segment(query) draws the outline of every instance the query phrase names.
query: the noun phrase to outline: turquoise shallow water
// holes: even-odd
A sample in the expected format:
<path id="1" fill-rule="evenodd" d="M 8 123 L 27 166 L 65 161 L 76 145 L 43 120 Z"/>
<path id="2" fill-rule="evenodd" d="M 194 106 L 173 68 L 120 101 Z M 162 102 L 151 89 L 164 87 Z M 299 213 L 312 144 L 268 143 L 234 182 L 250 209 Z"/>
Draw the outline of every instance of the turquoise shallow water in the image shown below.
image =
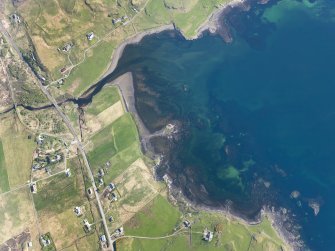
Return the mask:
<path id="1" fill-rule="evenodd" d="M 175 119 L 182 122 L 185 133 L 171 157 L 170 171 L 175 180 L 200 184 L 208 191 L 208 199 L 201 202 L 217 204 L 232 201 L 232 209 L 248 217 L 253 217 L 264 204 L 287 208 L 294 223 L 303 227 L 300 232 L 307 245 L 314 250 L 335 250 L 335 241 L 333 237 L 335 232 L 335 131 L 335 5 L 333 1 L 307 1 L 284 0 L 271 2 L 267 5 L 256 5 L 247 13 L 233 12 L 227 20 L 234 32 L 234 43 L 226 44 L 218 36 L 206 36 L 194 41 L 186 41 L 177 33 L 167 32 L 145 38 L 140 44 L 127 47 L 116 72 L 132 71 L 135 76 L 136 103 L 138 111 L 146 124 L 151 130 L 158 129 L 167 122 Z M 312 205 L 320 205 L 320 210 L 315 217 Z M 292 191 L 299 191 L 299 198 L 291 198 Z"/>

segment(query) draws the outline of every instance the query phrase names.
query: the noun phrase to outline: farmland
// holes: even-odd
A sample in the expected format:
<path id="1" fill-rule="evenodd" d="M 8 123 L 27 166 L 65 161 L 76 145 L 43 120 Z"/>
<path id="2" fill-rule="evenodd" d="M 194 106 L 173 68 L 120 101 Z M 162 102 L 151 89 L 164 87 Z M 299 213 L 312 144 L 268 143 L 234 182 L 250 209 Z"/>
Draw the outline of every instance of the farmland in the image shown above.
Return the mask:
<path id="1" fill-rule="evenodd" d="M 8 183 L 10 188 L 14 188 L 27 182 L 30 178 L 30 168 L 32 160 L 32 154 L 34 150 L 36 144 L 33 140 L 28 138 L 29 134 L 24 128 L 12 115 L 8 115 L 7 117 L 3 117 L 0 123 L 0 136 L 2 149 L 0 149 L 1 165 L 1 171 L 8 176 Z M 2 184 L 7 184 L 4 180 Z M 6 186 L 8 190 L 7 185 L 3 185 Z"/>
<path id="2" fill-rule="evenodd" d="M 5 161 L 5 157 L 3 151 L 2 143 L 0 140 L 0 186 L 1 192 L 5 192 L 9 190 L 10 189 L 9 184 L 7 171 Z"/>
<path id="3" fill-rule="evenodd" d="M 92 102 L 89 106 L 87 110 L 87 112 L 93 114 L 93 115 L 97 115 L 102 112 L 106 109 L 120 100 L 119 92 L 117 87 L 115 86 L 105 86 L 103 90 L 94 96 Z"/>
<path id="4" fill-rule="evenodd" d="M 11 237 L 23 231 L 28 228 L 30 228 L 30 231 L 34 234 L 33 238 L 39 237 L 35 236 L 36 233 L 36 220 L 34 216 L 34 209 L 32 205 L 29 193 L 30 193 L 29 189 L 27 187 L 14 191 L 10 193 L 0 195 L 0 223 L 2 227 L 0 229 L 0 243 L 2 243 Z"/>
<path id="5" fill-rule="evenodd" d="M 99 220 L 93 205 L 87 199 L 85 192 L 84 176 L 79 159 L 73 158 L 68 165 L 71 172 L 71 177 L 66 177 L 64 173 L 59 174 L 43 181 L 37 182 L 37 193 L 33 196 L 41 227 L 43 233 L 50 233 L 57 249 L 67 247 L 76 250 L 76 245 L 79 245 L 83 247 L 95 249 L 98 242 L 96 232 L 94 231 L 87 233 L 84 231 L 83 220 L 86 219 L 91 223 Z M 80 206 L 82 214 L 79 217 L 75 215 L 74 210 L 76 206 Z"/>
<path id="6" fill-rule="evenodd" d="M 121 239 L 118 244 L 121 250 L 160 250 L 162 247 L 165 250 L 249 250 L 281 250 L 285 245 L 274 231 L 268 218 L 264 217 L 263 221 L 260 225 L 250 226 L 246 225 L 235 219 L 227 217 L 223 214 L 200 211 L 189 212 L 182 215 L 177 208 L 168 203 L 165 197 L 161 196 L 157 196 L 151 203 L 128 222 L 125 227 L 127 230 L 126 236 L 142 236 L 151 237 L 168 236 L 179 231 L 179 234 L 170 237 L 157 240 L 151 239 L 139 239 L 135 238 L 125 239 Z M 205 228 L 214 232 L 214 239 L 210 242 L 206 242 L 202 240 L 202 234 Z M 188 229 L 182 230 L 182 222 L 186 219 L 192 223 L 192 244 L 190 244 L 190 232 Z"/>
<path id="7" fill-rule="evenodd" d="M 122 156 L 122 161 L 118 161 L 121 165 L 121 162 L 125 164 L 123 168 L 127 167 L 140 156 L 139 145 L 138 138 L 139 140 L 137 129 L 134 121 L 131 115 L 129 113 L 124 115 L 117 120 L 94 135 L 90 140 L 93 144 L 92 151 L 88 152 L 88 156 L 93 168 L 97 171 L 99 167 L 104 165 L 107 161 L 111 161 L 113 164 L 115 159 L 121 159 L 117 156 Z M 115 171 L 115 168 L 111 169 Z"/>

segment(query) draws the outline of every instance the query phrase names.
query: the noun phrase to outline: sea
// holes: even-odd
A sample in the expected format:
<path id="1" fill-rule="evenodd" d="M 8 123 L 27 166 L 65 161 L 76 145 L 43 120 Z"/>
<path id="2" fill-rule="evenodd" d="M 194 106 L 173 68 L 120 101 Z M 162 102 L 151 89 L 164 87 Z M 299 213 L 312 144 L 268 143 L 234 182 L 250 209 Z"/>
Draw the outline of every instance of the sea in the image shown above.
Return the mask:
<path id="1" fill-rule="evenodd" d="M 262 208 L 266 206 L 287 216 L 288 221 L 283 226 L 290 231 L 295 232 L 304 243 L 303 250 L 335 251 L 335 0 L 271 0 L 267 3 L 259 4 L 266 1 L 250 1 L 249 8 L 235 8 L 226 13 L 221 20 L 226 32 L 232 37 L 232 41 L 226 43 L 221 36 L 205 33 L 198 39 L 186 41 L 178 31 L 167 31 L 145 37 L 139 44 L 127 46 L 115 72 L 106 79 L 131 70 L 134 77 L 136 108 L 145 125 L 153 132 L 162 128 L 168 123 L 179 123 L 182 136 L 173 142 L 157 141 L 157 148 L 163 155 L 168 152 L 166 172 L 170 174 L 176 186 L 180 186 L 189 199 L 203 205 L 217 207 L 227 206 L 239 216 L 249 219 L 255 219 Z"/>

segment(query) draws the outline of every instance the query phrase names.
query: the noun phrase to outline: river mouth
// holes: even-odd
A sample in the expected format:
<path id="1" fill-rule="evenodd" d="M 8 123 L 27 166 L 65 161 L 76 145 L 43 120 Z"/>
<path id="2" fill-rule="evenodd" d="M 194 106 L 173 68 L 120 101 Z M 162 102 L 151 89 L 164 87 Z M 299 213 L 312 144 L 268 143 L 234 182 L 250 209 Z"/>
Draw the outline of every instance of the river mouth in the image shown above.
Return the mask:
<path id="1" fill-rule="evenodd" d="M 175 183 L 191 201 L 211 207 L 223 208 L 229 205 L 235 213 L 249 219 L 254 219 L 264 205 L 284 208 L 296 225 L 302 225 L 301 235 L 307 245 L 316 250 L 333 250 L 335 246 L 331 233 L 335 222 L 333 211 L 335 207 L 332 197 L 334 184 L 335 148 L 335 109 L 335 86 L 332 75 L 335 57 L 334 3 L 326 0 L 312 1 L 281 0 L 271 1 L 266 5 L 253 4 L 248 12 L 233 11 L 225 17 L 235 41 L 226 45 L 219 36 L 205 35 L 198 40 L 187 41 L 177 32 L 165 32 L 147 37 L 138 45 L 131 45 L 126 48 L 116 70 L 97 85 L 93 93 L 99 91 L 104 84 L 128 71 L 133 72 L 136 108 L 146 127 L 153 133 L 172 121 L 180 121 L 182 137 L 178 140 L 156 138 L 152 142 L 158 153 L 165 155 L 166 166 L 159 170 L 159 174 L 169 173 Z"/>

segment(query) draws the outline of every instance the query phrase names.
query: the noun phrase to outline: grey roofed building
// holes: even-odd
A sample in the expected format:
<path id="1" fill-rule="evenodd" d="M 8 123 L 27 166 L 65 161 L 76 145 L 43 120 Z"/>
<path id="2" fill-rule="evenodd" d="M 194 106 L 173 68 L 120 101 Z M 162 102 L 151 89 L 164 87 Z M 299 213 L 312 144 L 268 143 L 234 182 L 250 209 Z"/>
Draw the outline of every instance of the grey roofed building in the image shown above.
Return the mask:
<path id="1" fill-rule="evenodd" d="M 101 235 L 100 237 L 100 241 L 104 243 L 107 241 L 106 238 L 106 236 L 105 235 Z"/>
<path id="2" fill-rule="evenodd" d="M 81 207 L 76 206 L 74 209 L 74 211 L 76 215 L 77 217 L 78 215 L 78 217 L 82 215 L 82 212 Z"/>
<path id="3" fill-rule="evenodd" d="M 21 19 L 20 16 L 15 13 L 14 12 L 11 16 L 11 20 L 16 23 L 21 23 Z"/>
<path id="4" fill-rule="evenodd" d="M 36 182 L 35 182 L 31 184 L 30 187 L 32 193 L 37 193 L 37 187 Z"/>
<path id="5" fill-rule="evenodd" d="M 93 32 L 90 32 L 86 34 L 87 39 L 90 41 L 95 37 L 93 36 L 95 36 Z"/>
<path id="6" fill-rule="evenodd" d="M 115 189 L 116 187 L 114 183 L 113 185 L 112 181 L 109 185 L 109 190 L 111 191 Z"/>
<path id="7" fill-rule="evenodd" d="M 101 177 L 103 177 L 105 174 L 103 169 L 101 169 L 103 168 L 99 169 L 98 175 Z"/>
<path id="8" fill-rule="evenodd" d="M 209 231 L 206 229 L 205 229 L 203 234 L 203 238 L 204 240 L 209 242 L 212 241 L 213 237 L 213 232 Z"/>
<path id="9" fill-rule="evenodd" d="M 84 222 L 84 227 L 85 227 L 87 231 L 91 231 L 91 225 L 86 218 L 83 222 Z"/>

